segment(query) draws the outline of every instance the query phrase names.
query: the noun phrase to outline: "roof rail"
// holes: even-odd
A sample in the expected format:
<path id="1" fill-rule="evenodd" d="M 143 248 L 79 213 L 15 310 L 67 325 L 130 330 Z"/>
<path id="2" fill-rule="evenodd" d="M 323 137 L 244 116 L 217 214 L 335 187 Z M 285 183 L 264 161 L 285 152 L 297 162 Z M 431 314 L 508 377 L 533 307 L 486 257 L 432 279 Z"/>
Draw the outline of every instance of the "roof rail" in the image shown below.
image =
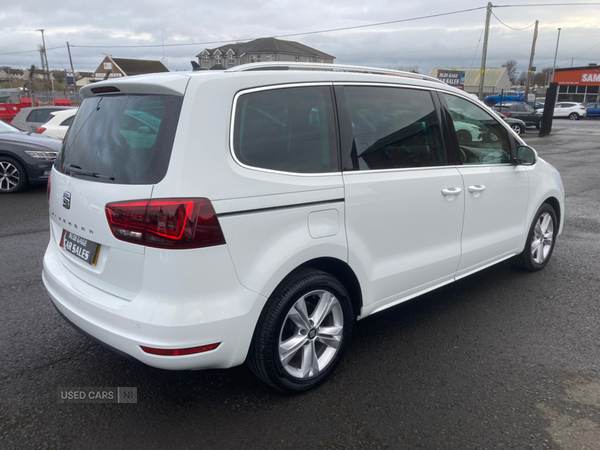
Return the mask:
<path id="1" fill-rule="evenodd" d="M 285 62 L 262 62 L 260 63 L 249 63 L 227 69 L 225 72 L 265 71 L 272 70 L 299 70 L 306 69 L 311 70 L 334 71 L 379 74 L 412 78 L 436 82 L 446 84 L 446 83 L 438 79 L 429 76 L 411 72 L 362 66 L 322 63 Z"/>

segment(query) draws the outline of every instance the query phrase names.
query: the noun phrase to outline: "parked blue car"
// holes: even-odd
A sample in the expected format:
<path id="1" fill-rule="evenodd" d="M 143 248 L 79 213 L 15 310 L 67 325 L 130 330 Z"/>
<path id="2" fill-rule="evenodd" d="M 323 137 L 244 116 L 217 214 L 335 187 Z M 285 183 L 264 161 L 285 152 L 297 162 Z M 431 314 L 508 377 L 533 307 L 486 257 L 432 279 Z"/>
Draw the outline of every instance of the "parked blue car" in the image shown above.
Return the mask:
<path id="1" fill-rule="evenodd" d="M 585 105 L 587 114 L 587 117 L 600 117 L 600 103 L 591 103 Z"/>
<path id="2" fill-rule="evenodd" d="M 508 91 L 501 94 L 492 95 L 485 97 L 484 101 L 488 106 L 492 106 L 498 103 L 513 102 L 524 103 L 524 93 L 520 92 L 512 91 Z"/>

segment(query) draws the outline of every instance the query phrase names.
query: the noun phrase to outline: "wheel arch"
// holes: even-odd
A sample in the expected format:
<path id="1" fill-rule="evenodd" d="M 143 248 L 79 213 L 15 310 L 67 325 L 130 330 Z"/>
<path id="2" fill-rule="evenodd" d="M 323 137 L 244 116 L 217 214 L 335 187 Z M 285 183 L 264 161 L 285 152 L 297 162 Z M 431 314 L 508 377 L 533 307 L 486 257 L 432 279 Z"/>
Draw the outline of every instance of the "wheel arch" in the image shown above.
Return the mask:
<path id="1" fill-rule="evenodd" d="M 286 284 L 289 279 L 298 273 L 309 269 L 318 270 L 329 274 L 337 278 L 342 285 L 348 290 L 352 304 L 353 310 L 356 316 L 360 315 L 360 312 L 363 305 L 362 292 L 358 278 L 350 266 L 345 262 L 336 258 L 330 257 L 320 257 L 305 262 L 298 266 L 286 275 L 277 285 L 270 295 L 276 293 L 282 286 Z"/>
<path id="2" fill-rule="evenodd" d="M 562 213 L 559 200 L 555 197 L 549 197 L 543 201 L 542 205 L 546 203 L 550 205 L 554 210 L 556 214 L 557 218 L 558 225 L 562 224 Z"/>

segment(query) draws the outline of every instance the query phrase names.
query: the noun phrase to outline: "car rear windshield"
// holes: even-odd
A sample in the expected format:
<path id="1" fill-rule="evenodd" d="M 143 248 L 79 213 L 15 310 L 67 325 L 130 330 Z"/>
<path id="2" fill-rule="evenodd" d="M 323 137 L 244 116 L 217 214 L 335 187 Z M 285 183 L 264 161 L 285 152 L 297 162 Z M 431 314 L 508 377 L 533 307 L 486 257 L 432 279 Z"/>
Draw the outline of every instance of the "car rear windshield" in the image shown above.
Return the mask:
<path id="1" fill-rule="evenodd" d="M 124 184 L 155 184 L 163 178 L 167 170 L 182 102 L 182 97 L 165 95 L 112 95 L 88 98 L 83 102 L 69 131 L 54 167 L 60 172 L 94 181 Z"/>

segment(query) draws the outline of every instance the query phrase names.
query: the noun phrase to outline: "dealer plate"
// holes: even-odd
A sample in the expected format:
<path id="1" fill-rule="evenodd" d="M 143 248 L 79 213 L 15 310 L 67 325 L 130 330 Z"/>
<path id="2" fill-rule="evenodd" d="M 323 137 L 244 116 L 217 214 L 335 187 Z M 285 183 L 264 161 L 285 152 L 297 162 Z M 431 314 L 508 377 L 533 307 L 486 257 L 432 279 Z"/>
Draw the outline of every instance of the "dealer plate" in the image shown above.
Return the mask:
<path id="1" fill-rule="evenodd" d="M 63 232 L 61 238 L 60 246 L 70 253 L 83 260 L 91 265 L 95 265 L 97 260 L 97 256 L 99 252 L 100 244 L 94 242 L 63 229 Z"/>

